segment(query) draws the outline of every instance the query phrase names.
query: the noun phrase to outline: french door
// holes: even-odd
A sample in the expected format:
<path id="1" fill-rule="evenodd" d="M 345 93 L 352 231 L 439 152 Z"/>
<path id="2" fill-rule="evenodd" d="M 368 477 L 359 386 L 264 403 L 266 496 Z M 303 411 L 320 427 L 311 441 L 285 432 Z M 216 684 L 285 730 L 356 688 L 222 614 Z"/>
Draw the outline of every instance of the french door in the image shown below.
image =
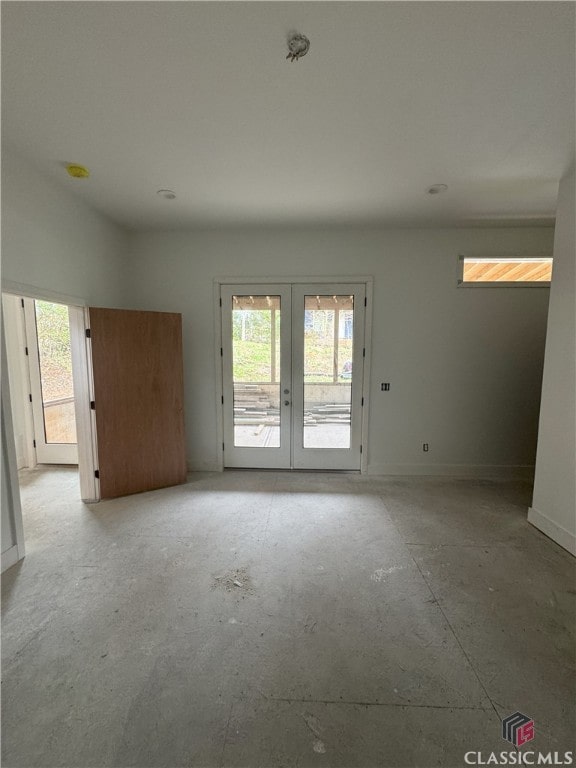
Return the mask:
<path id="1" fill-rule="evenodd" d="M 68 307 L 62 304 L 29 298 L 23 300 L 30 379 L 30 397 L 32 408 L 37 463 L 77 464 L 78 460 L 69 317 Z"/>
<path id="2" fill-rule="evenodd" d="M 221 285 L 222 325 L 224 462 L 225 467 L 359 470 L 361 461 L 364 346 L 365 283 L 311 283 L 307 284 Z"/>

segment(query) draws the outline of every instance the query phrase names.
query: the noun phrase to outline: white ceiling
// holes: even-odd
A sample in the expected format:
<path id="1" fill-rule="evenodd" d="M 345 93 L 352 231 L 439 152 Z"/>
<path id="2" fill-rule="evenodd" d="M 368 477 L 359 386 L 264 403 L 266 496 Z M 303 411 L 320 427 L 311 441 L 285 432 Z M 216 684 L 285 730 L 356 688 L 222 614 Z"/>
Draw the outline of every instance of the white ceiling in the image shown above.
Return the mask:
<path id="1" fill-rule="evenodd" d="M 2 2 L 2 138 L 40 168 L 120 224 L 135 228 L 257 223 L 375 223 L 391 225 L 532 221 L 553 218 L 558 182 L 574 154 L 574 2 Z M 311 40 L 310 54 L 298 62 L 287 62 L 286 34 L 293 28 Z M 64 162 L 85 163 L 92 172 L 87 181 L 67 177 Z M 445 195 L 428 196 L 424 189 L 437 182 L 450 185 Z M 175 189 L 178 198 L 171 202 L 158 198 L 157 188 Z"/>

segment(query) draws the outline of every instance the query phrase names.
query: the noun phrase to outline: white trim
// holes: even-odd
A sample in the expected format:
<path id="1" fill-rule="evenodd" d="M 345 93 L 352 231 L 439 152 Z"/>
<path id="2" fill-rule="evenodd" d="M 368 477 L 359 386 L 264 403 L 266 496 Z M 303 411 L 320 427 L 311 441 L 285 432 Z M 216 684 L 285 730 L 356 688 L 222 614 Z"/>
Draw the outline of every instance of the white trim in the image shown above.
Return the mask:
<path id="1" fill-rule="evenodd" d="M 18 545 L 14 545 L 1 554 L 1 571 L 3 572 L 17 563 L 22 558 L 19 553 L 19 549 Z"/>
<path id="2" fill-rule="evenodd" d="M 215 277 L 213 281 L 219 285 L 230 284 L 234 285 L 243 284 L 258 284 L 262 283 L 283 284 L 334 283 L 364 283 L 373 282 L 373 276 L 361 276 L 353 274 L 342 276 L 323 275 L 319 276 L 274 276 L 264 277 L 260 276 L 256 277 Z"/>
<path id="3" fill-rule="evenodd" d="M 367 474 L 386 476 L 394 475 L 401 476 L 421 476 L 487 478 L 518 479 L 532 479 L 534 472 L 534 466 L 528 465 L 478 465 L 456 464 L 407 464 L 369 464 L 367 468 Z"/>
<path id="4" fill-rule="evenodd" d="M 34 446 L 34 427 L 32 409 L 32 405 L 29 400 L 31 389 L 29 362 L 26 350 L 29 346 L 26 332 L 25 315 L 22 297 L 2 292 L 2 307 L 3 313 L 7 312 L 13 317 L 16 327 L 16 348 L 10 355 L 10 346 L 6 337 L 8 359 L 7 368 L 9 372 L 16 373 L 14 369 L 18 367 L 20 382 L 20 392 L 23 408 L 22 413 L 24 424 L 24 468 L 34 469 L 37 463 L 36 458 L 36 450 Z M 11 392 L 11 399 L 13 404 L 14 392 Z M 18 313 L 15 319 L 13 313 Z"/>
<path id="5" fill-rule="evenodd" d="M 547 262 L 551 264 L 553 263 L 553 257 L 548 256 L 536 257 L 513 257 L 491 256 L 478 257 L 461 255 L 459 257 L 463 262 L 466 261 L 470 263 L 482 263 L 487 262 L 496 263 L 529 263 L 533 262 L 536 263 Z"/>
<path id="6" fill-rule="evenodd" d="M 215 462 L 206 462 L 202 464 L 187 462 L 187 473 L 204 472 L 216 472 L 220 473 L 224 471 L 222 466 Z"/>
<path id="7" fill-rule="evenodd" d="M 10 505 L 9 513 L 14 527 L 14 544 L 8 551 L 16 548 L 16 562 L 25 556 L 25 546 L 19 482 L 18 478 L 10 395 L 10 390 L 8 374 L 6 348 L 3 325 L 2 327 L 1 340 L 1 374 L 2 372 L 0 407 L 1 412 L 2 450 L 6 452 L 6 458 L 8 474 L 4 479 L 7 484 L 7 495 Z M 4 562 L 5 558 L 3 553 L 0 566 L 4 571 Z M 8 561 L 14 556 L 10 554 Z"/>
<path id="8" fill-rule="evenodd" d="M 222 324 L 221 297 L 221 284 L 215 279 L 213 284 L 214 328 L 215 353 L 214 358 L 215 365 L 216 399 L 215 403 L 216 407 L 216 463 L 217 471 L 223 472 L 224 468 L 224 453 L 222 446 L 224 439 L 223 406 L 222 402 L 223 392 L 223 358 L 220 351 L 222 348 Z M 188 464 L 189 471 L 195 471 L 195 469 L 190 469 L 191 465 Z"/>
<path id="9" fill-rule="evenodd" d="M 96 478 L 94 473 L 98 466 L 97 435 L 95 420 L 95 413 L 91 408 L 90 403 L 94 398 L 94 388 L 92 370 L 92 359 L 90 345 L 90 340 L 86 338 L 86 330 L 89 326 L 89 309 L 70 305 L 69 310 L 70 338 L 72 359 L 75 411 L 78 446 L 78 463 L 81 498 L 86 504 L 100 501 L 100 481 Z"/>
<path id="10" fill-rule="evenodd" d="M 368 455 L 369 435 L 369 424 L 370 392 L 372 348 L 373 290 L 373 279 L 370 278 L 365 282 L 366 290 L 365 296 L 366 300 L 366 305 L 364 309 L 364 347 L 366 351 L 364 360 L 362 396 L 364 403 L 362 413 L 362 449 L 360 470 L 363 475 L 368 472 L 369 453 Z"/>
<path id="11" fill-rule="evenodd" d="M 3 292 L 25 297 L 69 305 L 86 306 L 87 300 L 77 297 L 71 296 L 29 284 L 25 284 L 3 279 L 1 284 Z"/>
<path id="12" fill-rule="evenodd" d="M 529 507 L 527 519 L 531 524 L 574 556 L 576 556 L 576 535 L 567 530 L 538 510 Z"/>
<path id="13" fill-rule="evenodd" d="M 480 282 L 465 282 L 459 278 L 457 284 L 457 288 L 516 288 L 514 289 L 523 288 L 531 289 L 534 288 L 550 288 L 552 282 L 548 281 L 540 281 L 530 282 L 526 281 L 506 282 L 502 281 Z"/>

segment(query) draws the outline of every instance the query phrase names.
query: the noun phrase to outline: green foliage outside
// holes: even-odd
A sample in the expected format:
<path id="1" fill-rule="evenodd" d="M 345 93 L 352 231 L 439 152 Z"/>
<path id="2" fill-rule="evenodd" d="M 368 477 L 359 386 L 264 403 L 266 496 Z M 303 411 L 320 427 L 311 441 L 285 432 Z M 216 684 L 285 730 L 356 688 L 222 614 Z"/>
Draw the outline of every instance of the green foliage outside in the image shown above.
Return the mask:
<path id="1" fill-rule="evenodd" d="M 271 313 L 266 310 L 252 310 L 250 311 L 236 311 L 232 312 L 233 332 L 233 350 L 234 358 L 233 362 L 234 378 L 235 382 L 262 382 L 271 381 L 272 377 L 271 356 L 272 331 L 271 324 Z M 280 369 L 279 349 L 280 329 L 280 310 L 275 313 L 276 319 L 276 380 L 278 380 Z"/>
<path id="2" fill-rule="evenodd" d="M 233 374 L 235 382 L 244 382 L 263 383 L 271 381 L 271 329 L 270 314 L 267 310 L 233 311 Z M 318 338 L 318 333 L 311 331 L 305 331 L 305 380 L 310 383 L 333 383 L 334 352 L 333 336 L 330 332 L 325 338 Z M 345 363 L 352 361 L 352 339 L 340 339 L 338 354 L 338 373 L 342 375 Z M 276 381 L 279 380 L 280 367 L 279 352 L 280 324 L 280 311 L 276 315 Z M 338 381 L 342 383 L 350 383 L 350 378 L 339 376 Z"/>
<path id="3" fill-rule="evenodd" d="M 305 380 L 310 383 L 321 382 L 333 382 L 334 358 L 334 345 L 332 339 L 324 343 L 317 340 L 314 333 L 305 332 Z M 352 361 L 352 339 L 339 339 L 338 348 L 338 381 L 341 383 L 345 382 L 349 383 L 350 379 L 342 378 L 345 363 Z"/>
<path id="4" fill-rule="evenodd" d="M 41 369 L 42 393 L 45 402 L 50 400 L 73 396 L 72 370 L 68 308 L 64 305 L 36 300 L 35 304 L 36 308 L 36 321 Z"/>

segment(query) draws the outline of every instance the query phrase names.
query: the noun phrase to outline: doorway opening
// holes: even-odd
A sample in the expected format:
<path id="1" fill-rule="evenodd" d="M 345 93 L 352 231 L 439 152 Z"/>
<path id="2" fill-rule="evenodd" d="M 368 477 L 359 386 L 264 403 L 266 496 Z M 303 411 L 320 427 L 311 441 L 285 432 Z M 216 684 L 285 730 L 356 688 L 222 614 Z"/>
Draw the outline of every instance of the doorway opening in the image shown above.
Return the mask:
<path id="1" fill-rule="evenodd" d="M 24 558 L 25 550 L 22 514 L 20 487 L 36 486 L 45 470 L 54 471 L 54 465 L 66 465 L 72 483 L 78 483 L 78 451 L 70 333 L 69 307 L 64 303 L 25 297 L 17 294 L 2 293 L 4 371 L 3 376 L 3 456 L 6 462 L 2 488 L 6 487 L 6 516 L 3 509 L 3 538 L 2 571 Z M 76 308 L 70 307 L 71 316 Z"/>
<path id="2" fill-rule="evenodd" d="M 69 464 L 78 475 L 80 496 L 84 504 L 186 482 L 186 462 L 183 397 L 182 330 L 181 315 L 173 313 L 89 307 L 82 303 L 66 305 L 55 296 L 37 296 L 31 286 L 30 293 L 3 293 L 4 336 L 9 360 L 3 367 L 3 416 L 3 441 L 8 459 L 3 472 L 10 482 L 2 485 L 12 500 L 10 514 L 21 522 L 18 470 L 49 464 Z M 14 552 L 10 557 L 23 557 L 23 533 Z"/>
<path id="3" fill-rule="evenodd" d="M 2 293 L 2 303 L 7 355 L 7 364 L 11 395 L 11 405 L 16 453 L 17 469 L 32 469 L 38 464 L 78 464 L 78 445 L 73 381 L 69 307 L 63 303 Z"/>

